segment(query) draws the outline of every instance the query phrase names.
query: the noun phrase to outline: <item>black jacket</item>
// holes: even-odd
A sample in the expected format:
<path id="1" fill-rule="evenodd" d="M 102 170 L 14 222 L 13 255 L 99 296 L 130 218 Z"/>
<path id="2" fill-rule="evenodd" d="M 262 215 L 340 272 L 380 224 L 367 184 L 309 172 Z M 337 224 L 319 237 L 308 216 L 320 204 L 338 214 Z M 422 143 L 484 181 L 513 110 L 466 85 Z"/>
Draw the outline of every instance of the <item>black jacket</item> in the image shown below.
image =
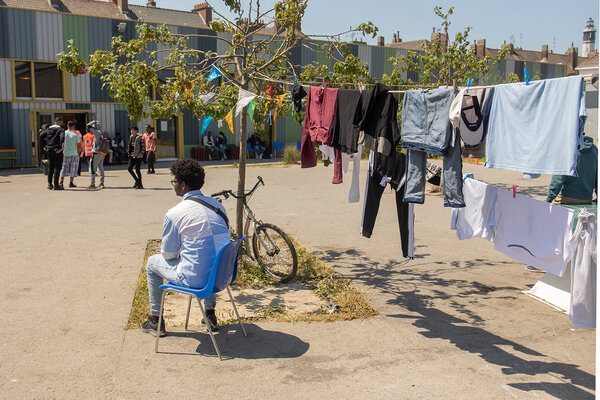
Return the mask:
<path id="1" fill-rule="evenodd" d="M 356 121 L 360 131 L 364 132 L 359 138 L 359 143 L 369 148 L 374 151 L 389 155 L 391 151 L 395 148 L 400 139 L 400 133 L 397 120 L 398 102 L 396 98 L 393 94 L 389 93 L 389 89 L 383 83 L 377 83 L 373 89 L 362 92 L 357 111 Z M 358 115 L 360 110 L 363 115 Z"/>
<path id="2" fill-rule="evenodd" d="M 58 125 L 52 125 L 43 132 L 40 137 L 41 142 L 45 147 L 46 149 L 51 150 L 57 151 L 62 149 L 64 144 L 64 137 L 65 129 Z"/>

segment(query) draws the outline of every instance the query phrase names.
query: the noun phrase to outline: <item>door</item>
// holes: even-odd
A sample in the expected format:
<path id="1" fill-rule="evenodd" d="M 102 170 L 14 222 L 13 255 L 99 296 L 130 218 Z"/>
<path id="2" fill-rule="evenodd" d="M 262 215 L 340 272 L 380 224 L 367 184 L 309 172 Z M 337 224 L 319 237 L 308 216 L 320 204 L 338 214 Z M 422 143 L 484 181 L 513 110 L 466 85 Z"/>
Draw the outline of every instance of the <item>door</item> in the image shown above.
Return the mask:
<path id="1" fill-rule="evenodd" d="M 177 159 L 177 117 L 173 117 L 172 119 L 160 119 L 156 120 L 156 125 L 155 130 L 157 137 L 157 152 L 156 159 Z"/>

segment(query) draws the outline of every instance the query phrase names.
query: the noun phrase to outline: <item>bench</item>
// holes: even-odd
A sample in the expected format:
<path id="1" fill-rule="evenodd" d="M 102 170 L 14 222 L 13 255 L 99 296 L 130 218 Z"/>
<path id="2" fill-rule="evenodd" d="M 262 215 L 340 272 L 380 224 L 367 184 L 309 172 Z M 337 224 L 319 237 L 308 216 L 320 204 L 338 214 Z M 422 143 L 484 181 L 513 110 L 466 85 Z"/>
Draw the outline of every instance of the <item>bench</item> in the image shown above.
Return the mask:
<path id="1" fill-rule="evenodd" d="M 16 147 L 0 147 L 0 168 L 15 168 L 17 159 L 16 154 Z"/>

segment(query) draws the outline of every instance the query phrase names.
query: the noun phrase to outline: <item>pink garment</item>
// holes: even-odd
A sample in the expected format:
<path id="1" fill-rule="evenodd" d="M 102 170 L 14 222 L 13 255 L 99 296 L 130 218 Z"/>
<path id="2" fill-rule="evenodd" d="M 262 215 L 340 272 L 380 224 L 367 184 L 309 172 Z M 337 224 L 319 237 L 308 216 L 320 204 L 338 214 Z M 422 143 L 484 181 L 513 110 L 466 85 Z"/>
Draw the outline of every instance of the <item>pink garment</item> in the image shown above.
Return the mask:
<path id="1" fill-rule="evenodd" d="M 331 128 L 333 121 L 335 109 L 335 104 L 337 99 L 338 89 L 316 87 L 310 85 L 307 102 L 304 125 L 302 135 L 302 141 L 300 158 L 302 168 L 312 167 L 316 166 L 316 155 L 313 142 L 331 145 L 332 138 L 331 133 Z"/>
<path id="2" fill-rule="evenodd" d="M 332 183 L 335 184 L 343 183 L 342 160 L 342 153 L 340 149 L 335 148 L 334 151 L 335 156 L 334 167 L 334 174 L 333 178 Z"/>
<path id="3" fill-rule="evenodd" d="M 145 142 L 145 147 L 146 151 L 150 151 L 155 152 L 157 147 L 157 140 L 155 132 L 151 132 L 150 134 L 146 133 L 143 134 L 143 138 Z"/>

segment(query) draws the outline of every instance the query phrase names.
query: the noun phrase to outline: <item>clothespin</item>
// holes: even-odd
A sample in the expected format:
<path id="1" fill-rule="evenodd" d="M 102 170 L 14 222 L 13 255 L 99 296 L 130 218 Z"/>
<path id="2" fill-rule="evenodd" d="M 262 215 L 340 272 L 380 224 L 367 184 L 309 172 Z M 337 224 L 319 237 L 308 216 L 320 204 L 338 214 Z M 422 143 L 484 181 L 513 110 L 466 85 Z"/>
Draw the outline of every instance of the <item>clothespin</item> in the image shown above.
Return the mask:
<path id="1" fill-rule="evenodd" d="M 516 198 L 517 186 L 515 183 L 513 186 L 513 198 Z"/>
<path id="2" fill-rule="evenodd" d="M 526 85 L 529 85 L 530 79 L 526 65 L 526 62 L 524 68 L 524 73 L 525 81 Z"/>
<path id="3" fill-rule="evenodd" d="M 474 80 L 472 79 L 474 78 L 468 78 L 467 83 L 467 89 L 468 88 L 472 85 Z M 468 89 L 466 91 L 466 93 L 468 93 Z"/>
<path id="4" fill-rule="evenodd" d="M 323 83 L 324 89 L 327 89 L 327 85 L 323 77 Z"/>
<path id="5" fill-rule="evenodd" d="M 297 78 L 298 77 L 294 76 L 294 82 L 297 86 L 298 83 Z"/>

